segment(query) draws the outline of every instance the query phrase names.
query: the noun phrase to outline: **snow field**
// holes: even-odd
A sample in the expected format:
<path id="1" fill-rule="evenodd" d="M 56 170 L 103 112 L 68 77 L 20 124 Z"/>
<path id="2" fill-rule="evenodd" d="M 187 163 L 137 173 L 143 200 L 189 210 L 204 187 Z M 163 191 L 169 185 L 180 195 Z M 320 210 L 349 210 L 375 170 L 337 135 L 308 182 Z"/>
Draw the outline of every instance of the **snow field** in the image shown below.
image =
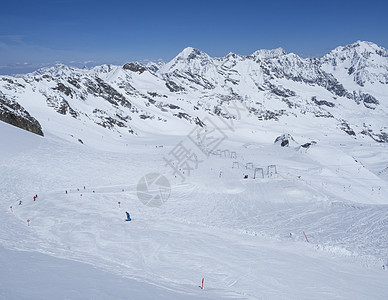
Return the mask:
<path id="1" fill-rule="evenodd" d="M 182 183 L 180 178 L 175 178 L 163 159 L 183 137 L 156 139 L 152 142 L 132 144 L 128 150 L 109 152 L 71 143 L 49 136 L 40 142 L 28 141 L 28 145 L 14 144 L 15 153 L 7 155 L 1 164 L 1 192 L 3 196 L 1 214 L 0 245 L 8 249 L 29 251 L 31 256 L 1 248 L 1 253 L 16 262 L 7 265 L 0 277 L 19 276 L 21 267 L 47 279 L 52 276 L 49 265 L 68 275 L 48 281 L 58 286 L 63 295 L 71 299 L 92 298 L 125 299 L 129 292 L 122 280 L 132 286 L 138 298 L 181 298 L 306 299 L 380 299 L 388 296 L 385 286 L 388 274 L 380 268 L 387 258 L 388 211 L 384 195 L 388 184 L 368 171 L 369 162 L 375 167 L 378 163 L 372 149 L 362 150 L 350 142 L 344 150 L 320 143 L 301 153 L 293 148 L 283 149 L 264 143 L 243 147 L 248 140 L 231 139 L 222 144 L 223 149 L 236 150 L 241 168 L 232 170 L 233 159 L 214 156 L 207 157 Z M 137 199 L 136 186 L 140 177 L 150 172 L 160 172 L 168 177 L 172 185 L 170 198 L 159 208 L 146 207 Z M 26 288 L 18 288 L 7 279 L 7 285 L 0 286 L 0 296 L 22 299 L 41 294 L 33 288 L 37 281 L 23 277 Z M 251 173 L 246 181 L 242 175 L 253 171 L 244 169 L 247 161 L 264 167 L 275 163 L 279 172 L 271 177 L 253 180 Z M 70 293 L 68 287 L 73 285 L 72 273 L 85 275 Z M 3 126 L 0 132 L 22 136 L 29 134 Z M 381 187 L 380 194 L 370 192 L 370 182 Z M 353 157 L 361 157 L 365 167 L 358 173 L 358 164 Z M 126 209 L 130 212 L 134 222 L 124 222 Z M 112 291 L 104 282 L 105 277 L 114 283 Z M 205 277 L 205 290 L 199 290 L 200 280 Z M 37 193 L 39 197 L 35 203 L 31 197 Z M 49 294 L 54 289 L 43 284 Z M 311 243 L 305 242 L 304 231 Z M 355 155 L 360 150 L 364 155 Z M 22 151 L 29 145 L 29 151 Z"/>

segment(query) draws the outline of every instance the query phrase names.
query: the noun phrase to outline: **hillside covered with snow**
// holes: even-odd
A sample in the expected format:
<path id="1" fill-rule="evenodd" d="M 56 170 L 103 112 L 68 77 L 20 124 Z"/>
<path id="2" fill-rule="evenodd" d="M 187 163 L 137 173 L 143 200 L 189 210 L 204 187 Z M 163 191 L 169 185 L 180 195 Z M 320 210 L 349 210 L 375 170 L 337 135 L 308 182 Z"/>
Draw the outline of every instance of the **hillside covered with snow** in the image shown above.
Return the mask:
<path id="1" fill-rule="evenodd" d="M 123 66 L 102 65 L 88 70 L 59 65 L 16 77 L 0 76 L 0 86 L 1 112 L 7 103 L 17 103 L 39 121 L 44 131 L 67 127 L 57 133 L 66 139 L 81 140 L 92 145 L 97 137 L 88 142 L 102 127 L 108 129 L 116 137 L 129 134 L 144 136 L 157 130 L 168 135 L 179 127 L 181 133 L 185 133 L 194 125 L 207 126 L 206 120 L 220 117 L 227 119 L 237 117 L 225 107 L 238 102 L 245 106 L 249 113 L 251 123 L 259 127 L 265 121 L 275 121 L 284 124 L 310 118 L 315 121 L 310 125 L 318 128 L 322 123 L 356 138 L 387 142 L 387 125 L 385 119 L 388 106 L 388 51 L 372 43 L 359 41 L 353 44 L 335 49 L 321 58 L 302 58 L 292 53 L 288 54 L 281 48 L 272 50 L 259 50 L 246 57 L 231 53 L 221 58 L 213 58 L 199 50 L 188 47 L 166 64 L 150 64 L 146 66 L 136 63 L 128 63 Z M 73 126 L 81 126 L 82 132 L 75 130 Z"/>
<path id="2" fill-rule="evenodd" d="M 134 62 L 119 66 L 104 65 L 88 70 L 59 65 L 24 75 L 0 77 L 0 164 L 0 223 L 0 299 L 203 299 L 387 299 L 388 237 L 388 51 L 372 43 L 360 42 L 337 48 L 321 58 L 303 58 L 282 49 L 259 50 L 246 57 L 232 53 L 222 58 L 213 58 L 198 49 L 186 48 L 169 63 L 144 65 Z M 125 222 L 125 211 L 131 214 L 132 221 Z"/>

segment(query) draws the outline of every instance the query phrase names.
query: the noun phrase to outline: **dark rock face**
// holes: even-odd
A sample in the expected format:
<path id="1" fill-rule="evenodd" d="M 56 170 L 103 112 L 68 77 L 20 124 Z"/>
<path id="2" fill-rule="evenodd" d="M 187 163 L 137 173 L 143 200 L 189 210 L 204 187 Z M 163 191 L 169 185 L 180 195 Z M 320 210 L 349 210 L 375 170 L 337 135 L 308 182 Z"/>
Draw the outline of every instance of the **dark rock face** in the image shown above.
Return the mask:
<path id="1" fill-rule="evenodd" d="M 38 121 L 34 118 L 21 106 L 17 102 L 10 100 L 6 99 L 0 91 L 0 121 L 8 123 L 12 125 L 31 132 L 39 135 L 44 136 L 41 126 Z"/>
<path id="2" fill-rule="evenodd" d="M 73 97 L 72 92 L 70 88 L 61 83 L 58 83 L 56 88 L 54 88 L 52 89 L 57 90 L 62 92 L 67 96 L 71 96 L 72 99 Z"/>
<path id="3" fill-rule="evenodd" d="M 103 98 L 112 104 L 118 106 L 118 103 L 129 108 L 131 108 L 131 104 L 124 96 L 111 86 L 101 79 L 97 77 L 96 77 L 94 82 L 91 80 L 86 80 L 85 84 L 89 93 Z"/>
<path id="4" fill-rule="evenodd" d="M 326 106 L 331 108 L 335 106 L 335 104 L 331 102 L 324 100 L 317 100 L 317 98 L 315 95 L 313 98 L 312 96 L 312 101 L 316 104 L 320 106 Z"/>
<path id="5" fill-rule="evenodd" d="M 201 126 L 199 127 L 203 127 L 206 126 L 204 122 L 203 124 L 203 121 L 198 118 L 200 117 L 196 117 L 194 121 L 196 125 Z"/>
<path id="6" fill-rule="evenodd" d="M 343 119 L 339 125 L 339 128 L 349 135 L 352 136 L 356 136 L 356 134 L 352 128 L 351 129 L 350 125 L 344 120 Z"/>
<path id="7" fill-rule="evenodd" d="M 190 116 L 186 113 L 182 112 L 177 113 L 179 114 L 172 114 L 175 116 L 181 119 L 182 119 L 182 118 L 187 120 L 191 120 Z"/>
<path id="8" fill-rule="evenodd" d="M 312 141 L 301 145 L 300 147 L 305 149 L 309 149 L 312 145 L 316 145 L 318 143 L 314 141 Z"/>
<path id="9" fill-rule="evenodd" d="M 376 98 L 369 94 L 360 92 L 356 93 L 357 92 L 353 92 L 352 97 L 355 100 L 357 104 L 363 103 L 365 107 L 370 109 L 374 109 L 380 104 L 378 100 Z"/>
<path id="10" fill-rule="evenodd" d="M 382 143 L 387 143 L 388 141 L 388 133 L 384 131 L 381 129 L 379 133 L 376 133 L 371 129 L 364 125 L 364 128 L 361 133 L 362 134 L 370 137 L 377 142 Z"/>
<path id="11" fill-rule="evenodd" d="M 180 107 L 176 105 L 170 104 L 165 105 L 167 106 L 171 109 L 180 109 Z"/>
<path id="12" fill-rule="evenodd" d="M 51 107 L 57 112 L 63 115 L 65 115 L 69 113 L 73 118 L 76 118 L 80 115 L 73 109 L 72 109 L 68 102 L 65 99 L 61 98 L 56 98 L 49 96 L 46 95 L 46 102 L 49 107 Z"/>
<path id="13" fill-rule="evenodd" d="M 129 62 L 131 63 L 126 63 L 123 67 L 123 69 L 128 70 L 141 74 L 147 70 L 144 66 L 136 62 Z"/>
<path id="14" fill-rule="evenodd" d="M 288 147 L 290 145 L 290 141 L 294 141 L 293 137 L 289 134 L 284 134 L 276 138 L 274 142 L 275 144 L 279 144 L 280 142 L 281 147 Z"/>
<path id="15" fill-rule="evenodd" d="M 166 83 L 166 87 L 172 92 L 177 92 L 182 91 L 185 89 L 179 86 L 174 82 L 173 81 L 169 81 L 167 82 Z"/>
<path id="16" fill-rule="evenodd" d="M 365 93 L 366 94 L 360 94 L 360 96 L 363 102 L 364 106 L 370 109 L 374 109 L 379 105 L 379 101 L 374 97 L 370 95 Z"/>
<path id="17" fill-rule="evenodd" d="M 381 133 L 376 136 L 378 137 L 375 137 L 375 139 L 377 142 L 384 143 L 388 143 L 388 133 L 384 132 L 381 132 Z"/>
<path id="18" fill-rule="evenodd" d="M 272 93 L 281 97 L 287 98 L 289 97 L 296 96 L 296 94 L 295 92 L 288 89 L 284 88 L 277 87 L 273 85 L 270 85 L 270 88 Z"/>

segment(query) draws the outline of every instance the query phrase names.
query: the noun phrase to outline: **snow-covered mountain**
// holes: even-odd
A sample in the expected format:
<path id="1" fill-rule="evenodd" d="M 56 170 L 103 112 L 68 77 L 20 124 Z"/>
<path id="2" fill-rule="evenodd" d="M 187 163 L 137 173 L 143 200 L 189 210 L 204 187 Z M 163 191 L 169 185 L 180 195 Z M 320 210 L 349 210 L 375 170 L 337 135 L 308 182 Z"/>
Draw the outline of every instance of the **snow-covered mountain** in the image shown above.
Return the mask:
<path id="1" fill-rule="evenodd" d="M 231 53 L 221 58 L 213 58 L 200 50 L 188 47 L 167 63 L 151 63 L 144 65 L 136 62 L 118 66 L 104 65 L 89 69 L 79 69 L 62 65 L 41 69 L 33 73 L 15 77 L 5 76 L 0 77 L 0 95 L 3 113 L 5 103 L 17 103 L 42 125 L 43 132 L 53 131 L 68 139 L 86 140 L 89 135 L 80 131 L 101 131 L 96 127 L 102 127 L 117 136 L 129 134 L 141 136 L 156 130 L 170 132 L 173 127 L 187 133 L 194 125 L 207 126 L 207 121 L 221 116 L 224 120 L 237 117 L 225 109 L 225 104 L 240 103 L 249 111 L 249 122 L 260 126 L 261 122 L 274 120 L 284 125 L 292 119 L 296 125 L 300 118 L 311 118 L 312 127 L 324 124 L 330 130 L 341 130 L 355 138 L 367 137 L 379 142 L 388 142 L 388 132 L 386 118 L 388 110 L 388 51 L 372 43 L 359 41 L 353 44 L 337 48 L 321 58 L 302 58 L 292 53 L 287 54 L 282 48 L 271 50 L 259 50 L 248 56 L 243 56 Z M 70 128 L 84 127 L 76 132 Z"/>
<path id="2" fill-rule="evenodd" d="M 102 65 L 89 70 L 59 65 L 22 76 L 0 76 L 0 121 L 0 174 L 0 299 L 307 299 L 387 299 L 388 183 L 387 111 L 387 51 L 371 43 L 358 42 L 348 46 L 338 48 L 321 58 L 303 58 L 282 49 L 260 50 L 246 57 L 232 53 L 220 58 L 213 58 L 197 49 L 187 48 L 169 63 L 147 63 L 129 62 L 122 66 Z M 126 211 L 131 214 L 132 222 L 125 222 Z"/>

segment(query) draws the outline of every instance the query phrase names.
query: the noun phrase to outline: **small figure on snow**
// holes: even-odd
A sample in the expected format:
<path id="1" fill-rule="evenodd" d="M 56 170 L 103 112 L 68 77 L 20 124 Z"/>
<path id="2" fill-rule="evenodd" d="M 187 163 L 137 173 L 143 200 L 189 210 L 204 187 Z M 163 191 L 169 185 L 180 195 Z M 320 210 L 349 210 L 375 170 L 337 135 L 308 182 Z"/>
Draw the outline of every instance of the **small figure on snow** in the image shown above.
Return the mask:
<path id="1" fill-rule="evenodd" d="M 20 206 L 22 204 L 22 200 L 20 200 L 19 203 Z"/>
<path id="2" fill-rule="evenodd" d="M 36 200 L 36 196 L 33 197 L 34 201 Z"/>
<path id="3" fill-rule="evenodd" d="M 35 196 L 35 199 L 39 198 L 38 197 L 37 193 Z"/>
<path id="4" fill-rule="evenodd" d="M 67 194 L 67 190 L 65 190 L 66 195 Z"/>
<path id="5" fill-rule="evenodd" d="M 126 210 L 126 214 L 127 218 L 126 221 L 131 221 L 130 215 Z"/>

